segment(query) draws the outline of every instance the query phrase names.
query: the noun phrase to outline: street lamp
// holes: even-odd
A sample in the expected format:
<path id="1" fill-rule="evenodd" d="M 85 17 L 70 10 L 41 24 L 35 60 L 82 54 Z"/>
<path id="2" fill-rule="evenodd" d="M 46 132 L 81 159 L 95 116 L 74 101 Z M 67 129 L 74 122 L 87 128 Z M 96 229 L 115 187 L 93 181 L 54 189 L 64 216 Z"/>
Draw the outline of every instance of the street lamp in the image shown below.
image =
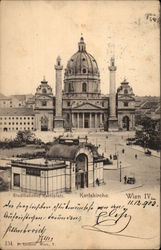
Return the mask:
<path id="1" fill-rule="evenodd" d="M 120 183 L 121 181 L 121 164 L 122 162 L 120 160 Z"/>

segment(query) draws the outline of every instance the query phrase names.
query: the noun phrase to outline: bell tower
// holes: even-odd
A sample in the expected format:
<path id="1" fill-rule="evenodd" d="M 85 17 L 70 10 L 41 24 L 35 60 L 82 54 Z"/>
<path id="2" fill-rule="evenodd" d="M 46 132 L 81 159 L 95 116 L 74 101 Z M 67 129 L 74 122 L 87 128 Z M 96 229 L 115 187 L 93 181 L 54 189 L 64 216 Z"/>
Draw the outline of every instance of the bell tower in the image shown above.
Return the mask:
<path id="1" fill-rule="evenodd" d="M 112 131 L 118 131 L 118 121 L 116 115 L 116 86 L 115 73 L 117 69 L 117 67 L 115 65 L 115 60 L 113 56 L 110 61 L 110 66 L 108 67 L 110 72 L 110 87 L 109 104 L 110 108 L 109 119 L 109 129 L 107 130 Z"/>

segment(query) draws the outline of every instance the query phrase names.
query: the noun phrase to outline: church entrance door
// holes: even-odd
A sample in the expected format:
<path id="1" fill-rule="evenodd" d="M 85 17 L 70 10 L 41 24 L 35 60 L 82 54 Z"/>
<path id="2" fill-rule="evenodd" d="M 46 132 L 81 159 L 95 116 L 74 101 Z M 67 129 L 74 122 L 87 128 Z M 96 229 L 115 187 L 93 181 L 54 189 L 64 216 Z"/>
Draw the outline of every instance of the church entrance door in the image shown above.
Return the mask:
<path id="1" fill-rule="evenodd" d="M 123 129 L 127 130 L 128 132 L 129 130 L 129 126 L 130 120 L 128 116 L 124 116 L 123 119 Z"/>
<path id="2" fill-rule="evenodd" d="M 44 117 L 41 117 L 41 131 L 48 131 L 48 119 L 45 115 Z"/>

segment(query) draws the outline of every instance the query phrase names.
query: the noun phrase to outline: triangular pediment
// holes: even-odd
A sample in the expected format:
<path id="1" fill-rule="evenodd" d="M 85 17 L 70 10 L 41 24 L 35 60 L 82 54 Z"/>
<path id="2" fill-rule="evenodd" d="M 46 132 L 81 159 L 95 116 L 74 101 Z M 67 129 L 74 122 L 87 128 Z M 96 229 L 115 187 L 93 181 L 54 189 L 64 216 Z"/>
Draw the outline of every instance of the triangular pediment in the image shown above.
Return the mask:
<path id="1" fill-rule="evenodd" d="M 93 109 L 91 110 L 95 110 L 99 109 L 100 111 L 101 107 L 94 104 L 89 103 L 87 102 L 88 103 L 83 103 L 76 106 L 72 107 L 73 109 L 82 110 L 82 109 L 85 110 L 85 109 L 89 110 Z"/>

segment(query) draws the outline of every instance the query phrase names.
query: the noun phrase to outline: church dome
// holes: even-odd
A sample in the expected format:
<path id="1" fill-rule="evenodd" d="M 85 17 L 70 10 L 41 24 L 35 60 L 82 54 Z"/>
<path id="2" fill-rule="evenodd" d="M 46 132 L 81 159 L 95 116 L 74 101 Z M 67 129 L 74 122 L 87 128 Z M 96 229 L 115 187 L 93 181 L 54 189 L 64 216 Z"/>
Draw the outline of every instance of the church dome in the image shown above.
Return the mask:
<path id="1" fill-rule="evenodd" d="M 99 71 L 97 63 L 94 57 L 86 51 L 86 45 L 82 36 L 80 39 L 80 41 L 78 44 L 78 50 L 70 59 L 67 63 L 67 66 L 65 70 L 65 78 L 72 78 L 76 76 L 85 76 L 86 78 L 91 76 L 94 77 L 98 78 L 99 76 Z"/>

